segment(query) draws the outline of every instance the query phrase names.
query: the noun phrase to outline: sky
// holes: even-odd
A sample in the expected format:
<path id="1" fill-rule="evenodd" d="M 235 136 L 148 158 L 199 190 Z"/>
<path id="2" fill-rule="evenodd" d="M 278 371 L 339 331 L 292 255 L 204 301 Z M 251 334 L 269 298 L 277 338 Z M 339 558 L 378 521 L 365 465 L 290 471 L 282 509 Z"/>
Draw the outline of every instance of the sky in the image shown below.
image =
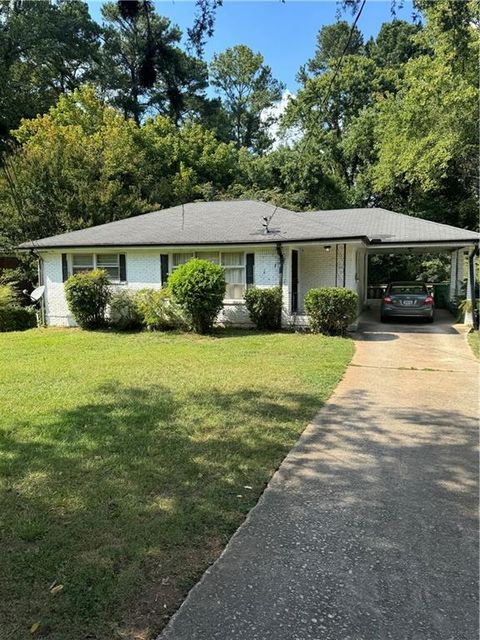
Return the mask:
<path id="1" fill-rule="evenodd" d="M 335 22 L 339 5 L 335 1 L 325 0 L 287 0 L 283 3 L 279 0 L 260 1 L 252 0 L 224 0 L 224 5 L 217 10 L 215 33 L 206 45 L 204 57 L 208 61 L 217 53 L 237 44 L 245 44 L 255 51 L 260 51 L 264 57 L 265 61 L 272 69 L 273 76 L 283 82 L 290 93 L 296 93 L 298 86 L 295 78 L 300 66 L 313 56 L 315 49 L 316 35 L 321 26 Z M 357 25 L 366 39 L 377 34 L 383 22 L 392 20 L 390 0 L 367 0 Z M 179 26 L 185 34 L 188 27 L 192 25 L 195 12 L 194 2 L 189 0 L 157 0 L 155 4 L 157 11 Z M 100 9 L 102 4 L 101 0 L 90 0 L 88 3 L 92 17 L 100 23 L 101 19 Z M 411 2 L 406 1 L 403 8 L 397 11 L 397 18 L 411 21 L 413 8 Z M 343 15 L 348 22 L 352 22 L 352 15 L 348 12 Z"/>

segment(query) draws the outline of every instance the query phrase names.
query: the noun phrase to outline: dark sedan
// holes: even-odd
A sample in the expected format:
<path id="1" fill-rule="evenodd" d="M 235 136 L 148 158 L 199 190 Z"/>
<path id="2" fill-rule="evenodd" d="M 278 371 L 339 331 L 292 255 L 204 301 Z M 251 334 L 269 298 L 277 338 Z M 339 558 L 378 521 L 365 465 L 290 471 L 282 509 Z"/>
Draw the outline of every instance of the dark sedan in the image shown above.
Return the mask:
<path id="1" fill-rule="evenodd" d="M 382 301 L 381 308 L 381 321 L 384 322 L 391 318 L 398 317 L 403 317 L 422 318 L 429 322 L 433 322 L 434 318 L 434 300 L 432 295 L 427 288 L 425 284 L 417 282 L 393 282 L 388 285 Z"/>

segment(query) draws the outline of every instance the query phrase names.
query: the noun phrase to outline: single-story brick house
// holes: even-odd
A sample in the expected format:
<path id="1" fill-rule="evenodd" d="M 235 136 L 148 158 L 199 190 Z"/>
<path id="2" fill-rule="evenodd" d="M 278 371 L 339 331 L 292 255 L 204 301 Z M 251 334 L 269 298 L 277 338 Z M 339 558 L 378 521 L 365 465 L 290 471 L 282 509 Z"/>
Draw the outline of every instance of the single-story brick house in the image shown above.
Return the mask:
<path id="1" fill-rule="evenodd" d="M 358 293 L 361 306 L 367 299 L 367 258 L 370 253 L 417 251 L 430 252 L 434 251 L 451 252 L 451 296 L 455 295 L 463 278 L 464 253 L 471 251 L 480 238 L 477 233 L 377 208 L 367 208 L 306 212 L 296 212 L 255 201 L 215 201 L 191 203 L 22 244 L 19 249 L 33 251 L 39 258 L 40 283 L 45 285 L 44 307 L 46 323 L 50 325 L 75 325 L 65 300 L 63 283 L 71 274 L 97 267 L 105 268 L 115 285 L 132 289 L 159 288 L 166 284 L 169 273 L 195 255 L 219 263 L 225 268 L 227 287 L 226 300 L 218 321 L 244 325 L 248 320 L 242 297 L 247 286 L 268 287 L 282 285 L 284 305 L 283 321 L 285 325 L 305 324 L 303 305 L 305 295 L 311 287 L 334 286 L 350 288 Z"/>

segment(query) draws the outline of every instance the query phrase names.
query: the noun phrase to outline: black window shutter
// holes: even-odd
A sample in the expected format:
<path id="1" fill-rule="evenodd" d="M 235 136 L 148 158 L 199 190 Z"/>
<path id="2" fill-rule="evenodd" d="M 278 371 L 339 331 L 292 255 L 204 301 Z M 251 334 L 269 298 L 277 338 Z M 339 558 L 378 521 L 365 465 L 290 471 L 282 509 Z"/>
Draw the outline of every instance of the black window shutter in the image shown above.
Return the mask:
<path id="1" fill-rule="evenodd" d="M 64 283 L 68 278 L 68 267 L 67 254 L 62 254 L 62 277 Z"/>
<path id="2" fill-rule="evenodd" d="M 169 273 L 168 272 L 169 261 L 168 258 L 168 254 L 161 254 L 160 256 L 161 272 L 161 282 L 162 286 L 166 286 Z"/>
<path id="3" fill-rule="evenodd" d="M 127 279 L 126 274 L 126 258 L 125 254 L 119 254 L 119 269 L 120 281 L 125 283 Z"/>
<path id="4" fill-rule="evenodd" d="M 247 253 L 246 256 L 246 283 L 247 287 L 254 285 L 254 271 L 255 253 Z"/>

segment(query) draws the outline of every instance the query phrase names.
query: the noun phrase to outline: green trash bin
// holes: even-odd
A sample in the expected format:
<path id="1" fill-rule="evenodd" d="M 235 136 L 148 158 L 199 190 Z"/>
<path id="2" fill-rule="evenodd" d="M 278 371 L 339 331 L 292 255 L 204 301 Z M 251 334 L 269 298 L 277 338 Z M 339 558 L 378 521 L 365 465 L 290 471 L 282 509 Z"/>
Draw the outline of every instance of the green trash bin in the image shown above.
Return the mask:
<path id="1" fill-rule="evenodd" d="M 439 309 L 447 309 L 449 305 L 449 283 L 438 283 L 434 285 L 434 299 L 435 307 Z"/>

